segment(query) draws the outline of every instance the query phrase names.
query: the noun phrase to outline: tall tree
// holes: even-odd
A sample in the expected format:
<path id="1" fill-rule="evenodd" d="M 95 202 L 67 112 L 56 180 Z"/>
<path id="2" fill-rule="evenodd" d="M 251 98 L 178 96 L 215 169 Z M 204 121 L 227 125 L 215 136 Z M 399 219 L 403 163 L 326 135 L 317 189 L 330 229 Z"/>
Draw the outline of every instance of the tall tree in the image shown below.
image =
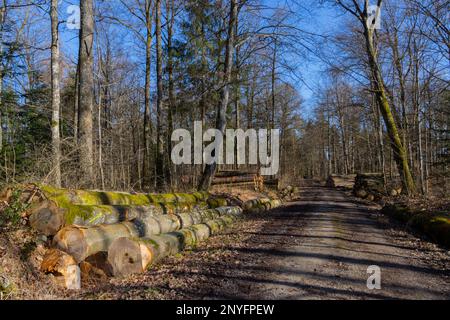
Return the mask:
<path id="1" fill-rule="evenodd" d="M 55 186 L 60 187 L 61 185 L 61 152 L 60 129 L 60 103 L 61 99 L 60 92 L 60 72 L 59 68 L 60 60 L 58 22 L 58 0 L 51 0 L 50 17 L 51 15 L 51 36 L 52 40 L 51 49 L 51 77 L 52 99 L 52 120 L 51 124 L 52 138 L 52 142 L 53 182 Z"/>
<path id="2" fill-rule="evenodd" d="M 4 76 L 3 75 L 3 37 L 6 15 L 6 0 L 2 0 L 2 5 L 0 9 L 0 64 L 0 155 L 3 149 L 3 80 Z"/>
<path id="3" fill-rule="evenodd" d="M 175 5 L 174 0 L 167 0 L 167 24 L 167 53 L 168 57 L 167 62 L 168 84 L 168 99 L 167 124 L 168 128 L 167 133 L 167 141 L 166 154 L 169 156 L 171 152 L 172 146 L 171 136 L 173 129 L 173 118 L 175 111 L 175 96 L 174 73 L 174 68 L 173 63 L 174 58 L 173 37 L 173 30 L 175 22 Z M 174 172 L 174 167 L 171 163 L 169 157 L 166 170 L 166 174 L 167 182 L 169 186 L 173 186 L 173 181 L 172 176 Z"/>
<path id="4" fill-rule="evenodd" d="M 81 16 L 79 38 L 79 57 L 78 61 L 79 67 L 78 113 L 79 117 L 79 135 L 78 137 L 81 178 L 81 183 L 85 186 L 92 186 L 94 181 L 94 172 L 93 167 L 94 163 L 93 156 L 93 114 L 94 94 L 93 63 L 93 45 L 94 23 L 93 0 L 80 0 L 80 12 Z"/>
<path id="5" fill-rule="evenodd" d="M 229 89 L 231 78 L 231 74 L 233 63 L 234 42 L 235 34 L 235 27 L 238 9 L 236 4 L 236 0 L 230 0 L 230 9 L 226 45 L 223 82 L 220 92 L 220 100 L 217 108 L 216 123 L 216 128 L 223 134 L 225 130 L 227 122 L 226 115 L 229 98 Z M 199 190 L 208 190 L 217 169 L 217 164 L 215 161 L 214 163 L 206 165 L 198 187 Z"/>
<path id="6" fill-rule="evenodd" d="M 162 119 L 163 97 L 163 78 L 162 61 L 163 57 L 162 48 L 162 35 L 161 12 L 161 0 L 156 0 L 156 48 L 157 54 L 156 61 L 157 98 L 156 111 L 157 122 L 156 125 L 156 157 L 155 161 L 156 169 L 156 188 L 163 188 L 165 183 L 164 178 L 164 157 L 162 129 Z"/>
<path id="7" fill-rule="evenodd" d="M 145 87 L 144 100 L 145 108 L 144 113 L 143 138 L 144 150 L 142 164 L 142 174 L 144 187 L 149 186 L 150 176 L 150 150 L 152 129 L 151 118 L 151 105 L 150 96 L 151 74 L 151 52 L 153 36 L 152 34 L 153 18 L 153 0 L 145 0 L 144 6 L 145 26 L 146 33 L 145 44 Z"/>
<path id="8" fill-rule="evenodd" d="M 369 1 L 365 0 L 362 8 L 356 0 L 352 1 L 351 5 L 339 0 L 336 2 L 347 11 L 357 18 L 362 23 L 367 56 L 371 73 L 374 80 L 374 88 L 378 104 L 386 126 L 394 156 L 401 179 L 403 187 L 403 191 L 407 194 L 413 194 L 416 190 L 415 185 L 408 162 L 408 158 L 406 149 L 401 140 L 387 95 L 376 48 L 375 42 L 376 30 L 374 27 L 375 20 L 369 13 Z M 374 17 L 379 17 L 383 0 L 377 0 L 377 11 Z"/>

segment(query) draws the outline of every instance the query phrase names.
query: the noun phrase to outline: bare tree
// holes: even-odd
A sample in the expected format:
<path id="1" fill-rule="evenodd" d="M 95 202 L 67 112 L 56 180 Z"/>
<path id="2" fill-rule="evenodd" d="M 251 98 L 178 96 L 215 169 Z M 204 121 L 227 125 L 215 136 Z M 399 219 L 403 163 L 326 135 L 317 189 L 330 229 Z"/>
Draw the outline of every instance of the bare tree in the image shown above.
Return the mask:
<path id="1" fill-rule="evenodd" d="M 80 11 L 81 15 L 79 39 L 79 86 L 78 95 L 79 133 L 78 137 L 80 166 L 82 185 L 91 186 L 94 180 L 93 139 L 93 115 L 94 93 L 93 64 L 93 41 L 94 29 L 93 0 L 80 0 Z"/>
<path id="2" fill-rule="evenodd" d="M 51 47 L 51 72 L 52 94 L 52 120 L 51 124 L 52 138 L 53 182 L 56 187 L 61 187 L 61 168 L 60 161 L 61 163 L 60 120 L 59 122 L 60 114 L 60 103 L 61 99 L 60 94 L 60 72 L 59 68 L 60 60 L 59 39 L 58 24 L 59 24 L 58 17 L 58 0 L 51 0 L 50 17 L 51 15 L 51 36 L 52 40 Z"/>
<path id="3" fill-rule="evenodd" d="M 162 36 L 161 13 L 161 0 L 156 0 L 156 48 L 157 52 L 156 63 L 157 94 L 156 115 L 157 120 L 156 127 L 156 157 L 155 161 L 156 169 L 156 187 L 159 188 L 164 187 L 165 182 L 164 179 L 164 155 L 162 133 L 162 119 L 163 97 L 163 85 L 162 54 Z"/>
<path id="4" fill-rule="evenodd" d="M 376 21 L 369 15 L 369 1 L 365 0 L 363 6 L 359 5 L 357 0 L 353 0 L 351 5 L 344 1 L 336 0 L 339 5 L 358 19 L 361 23 L 363 27 L 363 31 L 366 47 L 366 51 L 369 63 L 370 70 L 372 74 L 374 81 L 375 92 L 379 107 L 385 123 L 390 140 L 398 170 L 400 174 L 404 193 L 411 194 L 415 193 L 415 185 L 408 162 L 407 151 L 401 140 L 387 96 L 380 65 L 378 61 L 378 55 L 375 44 L 375 39 L 376 33 L 372 24 Z M 374 16 L 379 16 L 383 0 L 377 0 L 377 11 Z"/>
<path id="5" fill-rule="evenodd" d="M 227 123 L 226 114 L 229 98 L 229 85 L 231 78 L 231 74 L 233 62 L 235 27 L 238 9 L 236 4 L 236 0 L 230 0 L 230 10 L 228 26 L 228 33 L 226 43 L 225 61 L 224 68 L 224 73 L 222 87 L 220 93 L 220 100 L 217 108 L 216 127 L 222 134 L 225 132 L 226 125 Z M 208 190 L 217 169 L 217 164 L 215 161 L 214 163 L 206 165 L 198 187 L 199 190 Z"/>

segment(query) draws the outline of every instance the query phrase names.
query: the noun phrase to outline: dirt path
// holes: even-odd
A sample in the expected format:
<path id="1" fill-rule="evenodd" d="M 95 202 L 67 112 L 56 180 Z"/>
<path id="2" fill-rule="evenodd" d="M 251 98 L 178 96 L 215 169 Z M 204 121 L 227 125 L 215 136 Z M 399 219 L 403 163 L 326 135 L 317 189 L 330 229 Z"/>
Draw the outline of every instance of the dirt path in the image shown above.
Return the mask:
<path id="1" fill-rule="evenodd" d="M 290 221 L 283 228 L 283 236 L 292 238 L 288 245 L 265 251 L 268 257 L 273 257 L 273 262 L 263 275 L 264 280 L 253 285 L 251 292 L 257 293 L 252 297 L 270 299 L 318 299 L 322 298 L 341 299 L 370 298 L 450 299 L 450 283 L 442 269 L 430 266 L 423 262 L 424 258 L 416 246 L 399 244 L 393 235 L 387 232 L 377 220 L 376 211 L 372 212 L 360 204 L 351 201 L 340 191 L 317 188 L 304 190 L 301 197 L 306 200 L 292 203 L 277 213 L 284 220 Z M 369 290 L 366 285 L 368 275 L 366 268 L 371 265 L 378 265 L 381 270 L 381 290 Z M 266 232 L 268 237 L 277 237 L 274 232 Z M 295 227 L 297 221 L 304 225 L 301 229 Z M 248 267 L 258 269 L 257 265 Z M 265 250 L 260 248 L 255 250 Z"/>
<path id="2" fill-rule="evenodd" d="M 248 299 L 444 299 L 450 299 L 450 257 L 445 251 L 426 241 L 420 240 L 394 227 L 375 211 L 338 190 L 316 187 L 303 189 L 298 201 L 292 202 L 266 215 L 256 215 L 237 225 L 230 233 L 215 237 L 211 241 L 180 257 L 169 258 L 164 263 L 142 275 L 120 280 L 115 280 L 106 288 L 94 294 L 95 297 L 156 299 L 160 298 L 211 299 L 217 298 Z M 369 290 L 366 285 L 368 276 L 367 269 L 372 264 L 381 268 L 381 289 Z"/>

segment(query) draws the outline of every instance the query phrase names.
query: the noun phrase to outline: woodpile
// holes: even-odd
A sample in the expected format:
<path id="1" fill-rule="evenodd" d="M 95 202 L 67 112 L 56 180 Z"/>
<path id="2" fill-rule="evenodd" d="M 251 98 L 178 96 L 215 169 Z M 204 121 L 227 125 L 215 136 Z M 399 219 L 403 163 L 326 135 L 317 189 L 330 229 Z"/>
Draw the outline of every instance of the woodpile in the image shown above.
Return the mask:
<path id="1" fill-rule="evenodd" d="M 245 212 L 249 213 L 266 211 L 281 205 L 281 201 L 266 198 L 250 200 L 241 205 L 228 199 L 204 193 L 140 194 L 81 190 L 61 189 L 39 185 L 28 185 L 23 187 L 24 202 L 30 203 L 27 215 L 31 226 L 51 239 L 51 245 L 43 259 L 40 270 L 54 276 L 58 283 L 69 289 L 80 289 L 81 280 L 88 276 L 103 280 L 109 275 L 124 275 L 142 271 L 164 257 L 179 252 L 187 247 L 191 247 L 219 232 L 228 226 Z M 230 207 L 230 203 L 238 204 Z"/>
<path id="2" fill-rule="evenodd" d="M 229 225 L 237 218 L 237 215 L 231 214 L 227 214 L 222 217 L 189 227 L 177 231 L 145 238 L 119 238 L 112 243 L 108 251 L 108 260 L 112 268 L 114 276 L 123 276 L 135 273 L 144 272 L 150 266 L 164 257 L 178 253 L 188 247 L 192 247 L 199 243 L 216 234 Z"/>
<path id="3" fill-rule="evenodd" d="M 294 187 L 289 185 L 280 190 L 279 193 L 281 199 L 287 199 L 292 200 L 293 197 L 300 192 L 300 189 L 298 187 Z"/>
<path id="4" fill-rule="evenodd" d="M 370 201 L 380 199 L 384 195 L 386 195 L 386 191 L 384 183 L 384 177 L 382 173 L 360 173 L 356 175 L 355 182 L 353 189 L 353 192 L 355 196 L 366 199 Z"/>
<path id="5" fill-rule="evenodd" d="M 255 172 L 231 170 L 226 171 L 219 171 L 215 176 L 212 181 L 212 185 L 223 185 L 242 186 L 246 185 L 253 186 L 255 190 L 260 191 L 264 190 L 264 185 L 278 187 L 278 179 L 265 179 L 255 171 Z"/>
<path id="6" fill-rule="evenodd" d="M 345 175 L 341 175 L 333 174 L 328 177 L 326 184 L 327 187 L 336 188 L 354 189 L 356 174 Z"/>
<path id="7" fill-rule="evenodd" d="M 63 228 L 56 234 L 53 240 L 54 246 L 72 255 L 75 260 L 79 262 L 96 253 L 108 251 L 109 245 L 116 239 L 123 237 L 135 238 L 136 237 L 148 237 L 154 235 L 171 232 L 223 216 L 231 214 L 238 215 L 243 211 L 237 207 L 222 207 L 215 209 L 211 209 L 200 211 L 194 211 L 190 213 L 172 214 L 168 214 L 154 217 L 154 216 L 143 217 L 115 224 L 86 227 L 74 225 Z"/>
<path id="8" fill-rule="evenodd" d="M 69 225 L 90 226 L 115 223 L 150 216 L 157 216 L 165 214 L 174 214 L 202 210 L 213 207 L 215 202 L 221 206 L 225 202 L 210 197 L 208 193 L 200 192 L 189 194 L 184 193 L 162 194 L 134 194 L 119 192 L 93 191 L 64 189 L 58 189 L 47 186 L 34 185 L 34 202 L 28 213 L 31 227 L 48 236 L 54 235 L 62 228 Z"/>

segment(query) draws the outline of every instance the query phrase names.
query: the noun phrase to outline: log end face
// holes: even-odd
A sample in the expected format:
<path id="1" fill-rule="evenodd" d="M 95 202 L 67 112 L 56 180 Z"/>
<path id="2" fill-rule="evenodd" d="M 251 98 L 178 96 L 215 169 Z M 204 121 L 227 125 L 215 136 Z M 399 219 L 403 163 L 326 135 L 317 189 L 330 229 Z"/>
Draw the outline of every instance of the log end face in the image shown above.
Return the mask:
<path id="1" fill-rule="evenodd" d="M 64 225 L 64 218 L 62 213 L 57 209 L 50 206 L 40 208 L 31 214 L 30 219 L 30 225 L 36 230 L 47 236 L 55 235 Z"/>
<path id="2" fill-rule="evenodd" d="M 112 268 L 113 275 L 117 277 L 118 276 L 126 276 L 134 273 L 138 273 L 142 272 L 146 269 L 143 265 L 143 259 L 141 247 L 139 243 L 128 238 L 119 238 L 112 243 L 108 251 L 108 261 Z"/>
<path id="3" fill-rule="evenodd" d="M 41 271 L 48 274 L 53 274 L 56 278 L 58 283 L 62 284 L 66 289 L 73 290 L 79 290 L 81 287 L 81 278 L 80 269 L 77 263 L 73 257 L 66 253 L 58 249 L 49 249 L 46 253 L 43 259 L 41 266 Z"/>

